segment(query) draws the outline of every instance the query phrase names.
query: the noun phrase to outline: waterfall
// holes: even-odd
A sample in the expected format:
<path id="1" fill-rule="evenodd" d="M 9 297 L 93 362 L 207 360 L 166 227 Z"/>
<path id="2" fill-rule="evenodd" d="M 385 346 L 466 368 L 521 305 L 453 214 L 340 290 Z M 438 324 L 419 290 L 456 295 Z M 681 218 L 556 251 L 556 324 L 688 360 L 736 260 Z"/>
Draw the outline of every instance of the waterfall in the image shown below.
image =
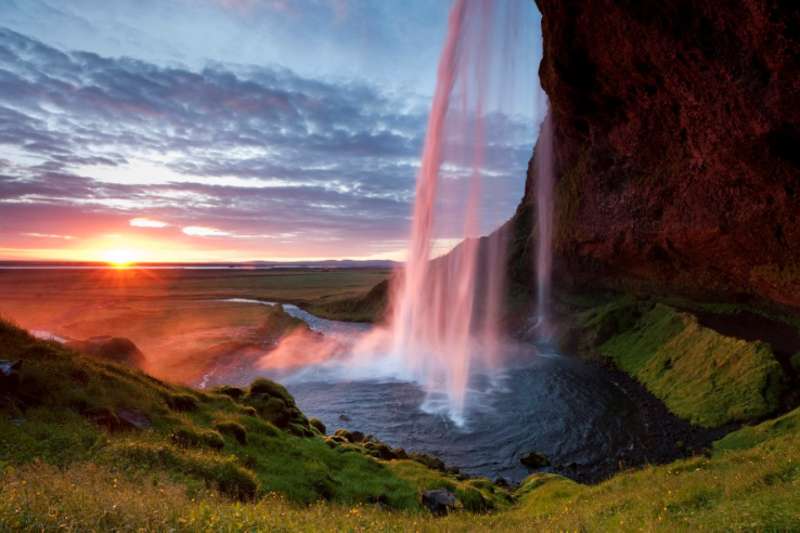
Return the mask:
<path id="1" fill-rule="evenodd" d="M 420 383 L 426 392 L 423 410 L 445 414 L 458 425 L 463 424 L 471 377 L 478 371 L 487 372 L 500 364 L 501 337 L 498 319 L 501 314 L 504 283 L 505 238 L 501 231 L 481 240 L 481 202 L 489 187 L 486 169 L 487 115 L 513 99 L 513 51 L 519 52 L 520 39 L 526 36 L 520 28 L 524 21 L 519 12 L 526 5 L 521 1 L 455 0 L 449 16 L 447 36 L 438 66 L 437 79 L 416 186 L 410 238 L 406 262 L 402 273 L 396 277 L 390 293 L 390 318 L 387 327 L 376 331 L 362 342 L 355 352 L 361 353 L 360 362 L 377 360 L 369 354 L 380 354 L 380 371 L 391 369 L 394 375 Z M 449 239 L 457 238 L 460 243 L 445 256 L 433 257 L 438 232 L 444 225 Z M 443 206 L 458 214 L 456 221 L 442 213 Z"/>
<path id="2" fill-rule="evenodd" d="M 535 157 L 536 163 L 535 199 L 536 203 L 536 265 L 537 315 L 536 330 L 540 340 L 547 340 L 552 334 L 550 319 L 550 305 L 552 280 L 553 214 L 553 194 L 554 182 L 553 159 L 553 130 L 551 114 L 548 112 L 543 122 L 537 144 Z"/>

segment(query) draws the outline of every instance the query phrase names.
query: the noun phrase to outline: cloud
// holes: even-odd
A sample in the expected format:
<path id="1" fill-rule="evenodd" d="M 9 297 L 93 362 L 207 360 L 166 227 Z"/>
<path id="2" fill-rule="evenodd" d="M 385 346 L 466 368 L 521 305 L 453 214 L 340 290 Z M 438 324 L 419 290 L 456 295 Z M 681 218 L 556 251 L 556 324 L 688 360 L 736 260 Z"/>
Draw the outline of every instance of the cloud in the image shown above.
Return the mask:
<path id="1" fill-rule="evenodd" d="M 110 58 L 87 52 L 59 50 L 15 32 L 0 28 L 0 219 L 52 224 L 55 217 L 118 216 L 124 225 L 141 228 L 179 227 L 184 236 L 234 240 L 251 247 L 254 258 L 274 252 L 308 254 L 338 256 L 375 255 L 386 249 L 385 242 L 402 243 L 407 234 L 416 175 L 426 127 L 427 109 L 413 97 L 356 80 L 327 80 L 304 77 L 284 68 L 212 64 L 201 70 L 161 66 L 129 58 Z M 480 209 L 485 232 L 509 216 L 521 195 L 534 126 L 514 117 L 494 113 L 484 119 L 487 136 L 492 142 L 485 156 L 485 172 L 493 182 L 484 195 L 487 201 Z M 460 204 L 442 203 L 443 238 L 452 238 Z M 454 179 L 447 186 L 460 194 L 466 189 L 470 168 L 453 164 L 448 172 Z M 448 154 L 469 153 L 472 148 L 450 138 Z M 19 227 L 16 232 L 49 233 L 38 226 Z"/>
<path id="2" fill-rule="evenodd" d="M 182 227 L 182 232 L 187 235 L 191 236 L 206 237 L 223 237 L 230 236 L 230 233 L 216 228 L 200 226 L 188 226 L 183 228 Z"/>
<path id="3" fill-rule="evenodd" d="M 45 233 L 31 232 L 22 233 L 23 236 L 41 239 L 51 239 L 68 240 L 72 240 L 76 237 L 69 235 L 51 234 Z"/>
<path id="4" fill-rule="evenodd" d="M 131 227 L 150 228 L 164 228 L 169 226 L 168 223 L 157 220 L 142 217 L 138 217 L 130 220 L 129 222 Z"/>

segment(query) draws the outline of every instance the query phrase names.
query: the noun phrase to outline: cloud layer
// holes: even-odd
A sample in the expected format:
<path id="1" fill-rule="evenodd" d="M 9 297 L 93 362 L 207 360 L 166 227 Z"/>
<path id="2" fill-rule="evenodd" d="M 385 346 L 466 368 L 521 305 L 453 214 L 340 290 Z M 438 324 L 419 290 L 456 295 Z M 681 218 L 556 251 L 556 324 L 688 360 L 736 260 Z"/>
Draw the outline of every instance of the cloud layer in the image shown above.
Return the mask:
<path id="1" fill-rule="evenodd" d="M 312 79 L 286 69 L 215 64 L 200 70 L 161 66 L 128 58 L 111 58 L 80 51 L 67 52 L 0 27 L 0 257 L 25 256 L 21 251 L 51 239 L 53 246 L 82 246 L 99 235 L 129 235 L 198 250 L 214 250 L 208 258 L 374 257 L 396 252 L 405 239 L 428 110 L 418 99 L 360 81 Z M 494 184 L 485 192 L 485 230 L 507 218 L 519 198 L 534 135 L 532 123 L 496 113 L 486 118 L 487 137 L 492 143 L 486 155 L 485 172 Z M 447 172 L 449 187 L 464 188 L 469 170 L 452 165 Z M 442 206 L 445 221 L 459 206 Z M 454 138 L 451 150 L 462 149 Z"/>

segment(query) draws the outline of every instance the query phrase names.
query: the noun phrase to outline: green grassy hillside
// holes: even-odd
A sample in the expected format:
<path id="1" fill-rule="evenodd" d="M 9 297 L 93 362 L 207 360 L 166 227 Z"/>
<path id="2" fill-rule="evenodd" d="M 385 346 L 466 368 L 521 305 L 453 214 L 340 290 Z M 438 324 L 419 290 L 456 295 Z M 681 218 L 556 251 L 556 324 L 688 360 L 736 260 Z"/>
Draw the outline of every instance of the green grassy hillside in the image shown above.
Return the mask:
<path id="1" fill-rule="evenodd" d="M 344 504 L 376 502 L 387 508 L 420 511 L 419 491 L 432 487 L 449 486 L 467 502 L 477 502 L 475 508 L 492 508 L 504 504 L 508 497 L 486 481 L 463 481 L 410 460 L 383 461 L 373 457 L 369 445 L 343 444 L 324 437 L 296 406 L 292 397 L 281 385 L 261 378 L 245 389 L 225 387 L 215 392 L 205 392 L 167 384 L 132 369 L 82 356 L 55 343 L 39 341 L 6 322 L 0 322 L 0 351 L 3 359 L 22 361 L 19 384 L 3 386 L 0 403 L 0 466 L 16 469 L 46 464 L 65 469 L 89 461 L 101 470 L 113 471 L 119 476 L 156 476 L 185 486 L 193 494 L 209 489 L 239 501 L 254 501 L 273 491 L 300 505 L 322 500 Z"/>
<path id="2" fill-rule="evenodd" d="M 552 474 L 533 475 L 512 494 L 483 479 L 462 480 L 408 459 L 382 460 L 371 455 L 378 449 L 323 437 L 298 409 L 282 386 L 262 379 L 245 389 L 226 387 L 213 393 L 172 386 L 126 368 L 85 358 L 55 344 L 38 341 L 12 325 L 0 322 L 0 348 L 4 358 L 23 361 L 19 385 L 4 383 L 0 413 L 0 531 L 85 530 L 142 530 L 213 531 L 266 530 L 316 531 L 367 530 L 405 531 L 708 530 L 766 529 L 783 530 L 800 528 L 800 409 L 756 426 L 747 426 L 718 441 L 708 455 L 621 473 L 596 486 L 584 486 Z M 433 517 L 419 505 L 420 490 L 445 486 L 456 492 L 465 508 L 444 518 Z"/>

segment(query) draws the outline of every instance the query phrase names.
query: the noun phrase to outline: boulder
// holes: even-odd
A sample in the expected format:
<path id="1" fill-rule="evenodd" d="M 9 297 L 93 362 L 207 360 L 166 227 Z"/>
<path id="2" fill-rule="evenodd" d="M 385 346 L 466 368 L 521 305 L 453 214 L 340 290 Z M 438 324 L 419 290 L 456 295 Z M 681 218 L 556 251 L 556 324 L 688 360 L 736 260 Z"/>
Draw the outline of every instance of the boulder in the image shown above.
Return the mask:
<path id="1" fill-rule="evenodd" d="M 535 452 L 530 452 L 520 458 L 520 463 L 529 469 L 536 469 L 545 467 L 550 466 L 550 462 L 547 457 L 539 453 Z"/>
<path id="2" fill-rule="evenodd" d="M 444 516 L 455 510 L 459 502 L 455 495 L 447 489 L 436 489 L 423 492 L 421 498 L 423 506 L 430 510 L 430 512 L 436 516 Z"/>

